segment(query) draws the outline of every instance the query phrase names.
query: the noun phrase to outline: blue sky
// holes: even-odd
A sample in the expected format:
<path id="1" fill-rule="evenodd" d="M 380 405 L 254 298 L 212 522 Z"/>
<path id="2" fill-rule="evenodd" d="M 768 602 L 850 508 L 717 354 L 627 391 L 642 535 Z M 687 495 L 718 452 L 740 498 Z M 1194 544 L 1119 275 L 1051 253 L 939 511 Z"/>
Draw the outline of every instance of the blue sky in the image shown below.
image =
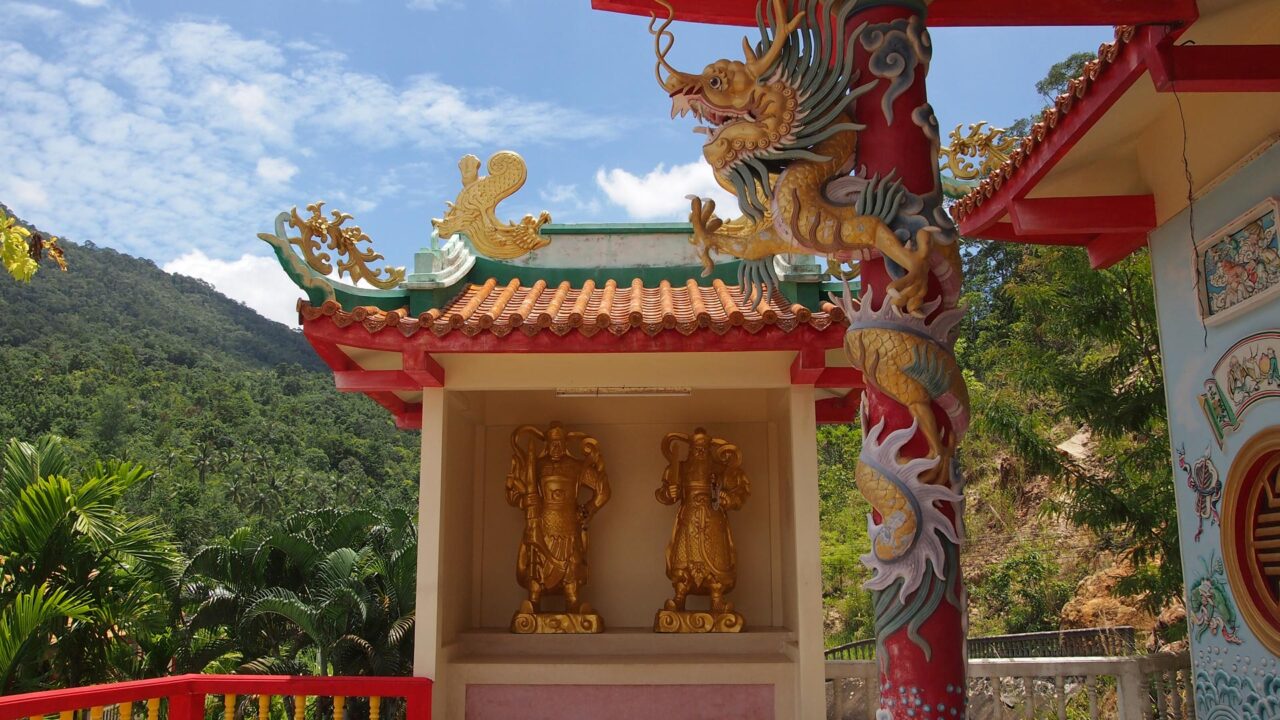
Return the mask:
<path id="1" fill-rule="evenodd" d="M 380 250 L 395 264 L 407 264 L 458 187 L 457 159 L 512 148 L 526 157 L 531 175 L 525 188 L 498 209 L 503 218 L 548 209 L 557 222 L 679 220 L 687 213 L 686 193 L 710 194 L 714 187 L 690 120 L 670 120 L 669 102 L 655 84 L 647 19 L 592 11 L 587 0 L 335 0 L 305 2 L 282 0 L 51 0 L 43 2 L 0 0 L 0 166 L 0 201 L 48 231 L 149 258 L 165 268 L 203 278 L 270 317 L 293 323 L 293 291 L 255 234 L 268 229 L 276 212 L 320 198 L 353 214 Z M 1042 107 L 1033 86 L 1052 62 L 1110 39 L 1110 28 L 935 29 L 929 93 L 943 128 L 981 119 L 1002 125 Z M 690 70 L 739 51 L 745 29 L 678 24 L 672 62 Z"/>

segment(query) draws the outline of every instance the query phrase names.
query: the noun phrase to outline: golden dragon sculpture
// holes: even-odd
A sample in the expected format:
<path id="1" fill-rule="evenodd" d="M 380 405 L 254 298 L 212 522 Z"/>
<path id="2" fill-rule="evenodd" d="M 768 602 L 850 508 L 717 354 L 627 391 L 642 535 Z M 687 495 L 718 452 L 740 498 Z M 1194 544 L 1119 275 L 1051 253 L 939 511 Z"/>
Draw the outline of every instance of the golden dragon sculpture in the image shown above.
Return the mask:
<path id="1" fill-rule="evenodd" d="M 523 186 L 527 177 L 526 164 L 521 156 L 512 151 L 499 151 L 488 159 L 489 175 L 479 176 L 480 160 L 474 155 L 466 155 L 459 162 L 463 187 L 454 202 L 446 203 L 447 211 L 444 218 L 431 220 L 439 238 L 447 238 L 459 233 L 466 236 L 480 253 L 492 259 L 513 259 L 548 245 L 551 241 L 540 234 L 541 227 L 551 221 L 550 213 L 544 211 L 536 218 L 528 214 L 517 223 L 500 221 L 496 215 L 496 206 Z"/>
<path id="2" fill-rule="evenodd" d="M 656 57 L 655 76 L 672 101 L 672 117 L 691 114 L 703 124 L 694 130 L 707 135 L 702 150 L 720 185 L 737 196 L 741 217 L 726 221 L 716 216 L 713 201 L 691 197 L 692 238 L 709 270 L 713 251 L 743 259 L 744 300 L 773 292 L 772 256 L 783 252 L 826 256 L 831 262 L 856 264 L 883 256 L 891 277 L 887 298 L 863 297 L 860 303 L 845 295 L 843 302 L 852 321 L 845 345 L 853 365 L 861 370 L 868 385 L 909 410 L 915 425 L 880 438 L 882 426 L 868 433 L 856 479 L 882 520 L 873 527 L 874 550 L 867 560 L 877 572 L 872 582 L 881 590 L 900 577 L 905 592 L 918 586 L 927 558 L 941 578 L 943 558 L 938 534 L 956 543 L 957 529 L 934 501 L 960 501 L 953 487 L 951 458 L 968 421 L 968 395 L 951 349 L 961 275 L 961 259 L 949 219 L 939 228 L 940 195 L 935 213 L 893 177 L 868 177 L 856 170 L 859 126 L 853 115 L 854 100 L 874 87 L 877 78 L 859 87 L 853 48 L 865 25 L 842 33 L 857 3 L 846 0 L 758 0 L 759 42 L 743 41 L 743 60 L 718 59 L 699 73 L 681 72 L 666 60 L 675 38 L 668 29 L 675 13 L 667 0 L 654 0 L 668 11 L 660 26 L 656 12 L 649 22 Z M 918 432 L 927 440 L 930 457 L 898 467 L 896 451 Z M 857 191 L 833 200 L 832 188 L 839 184 Z M 935 416 L 935 404 L 947 422 Z"/>

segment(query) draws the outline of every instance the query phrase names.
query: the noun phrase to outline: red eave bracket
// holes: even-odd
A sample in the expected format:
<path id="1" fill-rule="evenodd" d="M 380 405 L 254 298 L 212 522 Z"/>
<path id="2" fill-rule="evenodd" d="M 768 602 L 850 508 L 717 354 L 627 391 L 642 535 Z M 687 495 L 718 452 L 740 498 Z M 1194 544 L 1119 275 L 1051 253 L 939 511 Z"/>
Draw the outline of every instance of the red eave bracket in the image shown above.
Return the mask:
<path id="1" fill-rule="evenodd" d="M 404 372 L 418 384 L 416 389 L 427 387 L 444 387 L 445 377 L 445 370 L 430 354 L 419 348 L 405 348 L 402 353 L 402 365 Z"/>
<path id="2" fill-rule="evenodd" d="M 1086 246 L 1091 267 L 1096 270 L 1108 268 L 1147 244 L 1148 237 L 1146 233 L 1100 234 Z"/>
<path id="3" fill-rule="evenodd" d="M 416 391 L 424 387 L 406 372 L 401 370 L 360 370 L 334 370 L 334 376 L 336 389 L 343 392 L 402 391 Z"/>
<path id="4" fill-rule="evenodd" d="M 1019 236 L 1088 235 L 1107 233 L 1147 233 L 1156 226 L 1155 199 L 1150 195 L 1034 198 L 1015 199 L 1011 204 L 1010 211 L 1013 228 Z"/>
<path id="5" fill-rule="evenodd" d="M 862 391 L 856 388 L 843 397 L 827 398 L 816 401 L 815 406 L 815 416 L 817 424 L 831 424 L 857 422 Z"/>
<path id="6" fill-rule="evenodd" d="M 796 385 L 812 385 L 816 388 L 837 388 L 860 389 L 864 387 L 863 377 L 860 371 L 851 367 L 825 367 L 825 349 L 809 347 L 799 351 L 791 367 L 791 384 Z"/>
<path id="7" fill-rule="evenodd" d="M 1151 77 L 1156 89 L 1161 92 L 1280 92 L 1280 45 L 1179 45 L 1163 44 L 1153 53 L 1149 63 Z"/>

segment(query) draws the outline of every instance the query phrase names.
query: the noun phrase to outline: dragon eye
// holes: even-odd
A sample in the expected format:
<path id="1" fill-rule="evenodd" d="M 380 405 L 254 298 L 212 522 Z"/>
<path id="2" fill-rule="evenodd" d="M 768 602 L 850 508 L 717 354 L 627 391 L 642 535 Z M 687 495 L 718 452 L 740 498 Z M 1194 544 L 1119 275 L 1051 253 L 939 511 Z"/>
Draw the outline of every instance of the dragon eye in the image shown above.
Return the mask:
<path id="1" fill-rule="evenodd" d="M 709 81 L 710 88 L 717 90 L 722 88 L 722 79 L 718 76 L 712 76 Z"/>

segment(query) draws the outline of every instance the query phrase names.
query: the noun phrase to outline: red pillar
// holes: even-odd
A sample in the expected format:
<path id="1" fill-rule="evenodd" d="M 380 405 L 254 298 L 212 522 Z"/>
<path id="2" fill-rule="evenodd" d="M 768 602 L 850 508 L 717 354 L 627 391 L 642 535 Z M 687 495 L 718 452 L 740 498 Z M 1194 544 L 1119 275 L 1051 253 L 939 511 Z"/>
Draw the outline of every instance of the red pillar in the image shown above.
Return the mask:
<path id="1" fill-rule="evenodd" d="M 942 200 L 938 174 L 938 128 L 926 96 L 926 75 L 930 52 L 923 14 L 914 2 L 889 2 L 855 13 L 850 21 L 850 30 L 867 22 L 857 41 L 858 86 L 877 78 L 876 87 L 856 100 L 856 121 L 867 126 L 859 133 L 858 160 L 867 177 L 895 172 L 909 192 L 924 199 L 924 212 L 927 216 Z M 943 568 L 924 568 L 924 578 L 919 587 L 902 598 L 897 584 L 875 592 L 881 708 L 878 720 L 887 716 L 897 720 L 952 719 L 965 717 L 966 697 L 965 606 L 957 543 L 937 532 L 946 560 Z M 914 420 L 906 407 L 870 383 L 865 391 L 864 437 L 883 421 L 882 439 L 891 432 L 911 427 Z M 886 301 L 891 277 L 882 258 L 862 262 L 862 298 L 870 294 L 877 309 Z M 929 456 L 928 446 L 919 431 L 897 451 L 902 461 Z M 939 427 L 957 436 L 962 430 L 935 400 L 933 408 Z M 959 536 L 956 516 L 960 503 L 924 500 L 942 511 Z M 955 306 L 956 286 L 949 288 L 931 319 Z M 938 238 L 958 242 L 953 227 L 945 219 Z M 945 294 L 937 278 L 931 279 L 930 300 Z M 951 490 L 960 491 L 958 476 L 950 479 Z M 949 342 L 940 345 L 953 358 Z"/>

